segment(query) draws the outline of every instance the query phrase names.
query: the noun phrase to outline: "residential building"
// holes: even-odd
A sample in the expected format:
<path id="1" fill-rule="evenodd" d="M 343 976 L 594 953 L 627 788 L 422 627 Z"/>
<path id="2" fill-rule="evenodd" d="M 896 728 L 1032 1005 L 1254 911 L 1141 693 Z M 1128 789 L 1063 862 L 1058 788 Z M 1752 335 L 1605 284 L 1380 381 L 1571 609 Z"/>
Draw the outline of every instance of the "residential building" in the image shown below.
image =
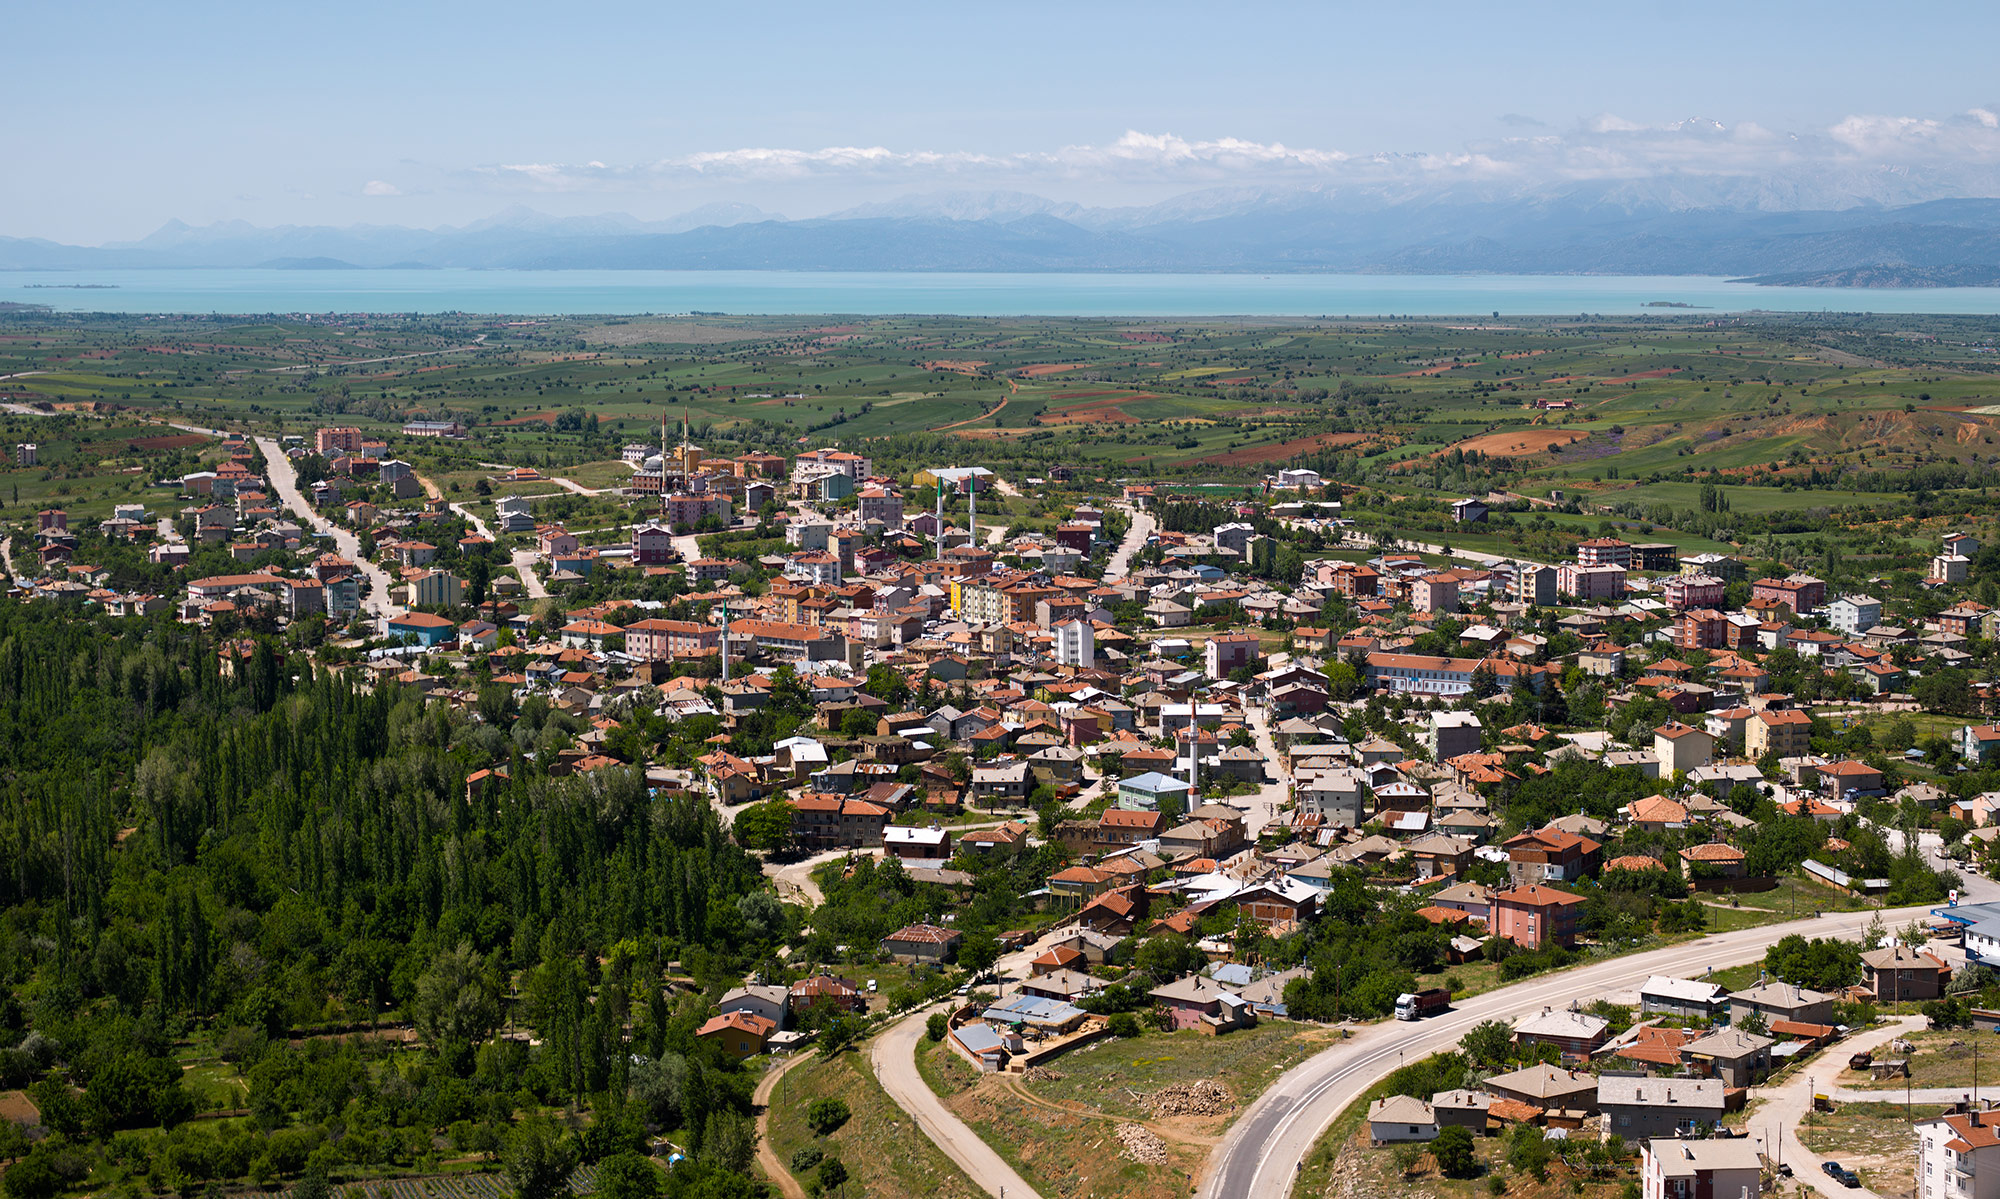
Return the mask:
<path id="1" fill-rule="evenodd" d="M 1787 608 L 1797 615 L 1809 615 L 1817 611 L 1824 601 L 1825 585 L 1823 581 L 1808 575 L 1796 574 L 1783 578 L 1768 578 L 1757 580 L 1752 587 L 1752 602 L 1765 601 Z"/>
<path id="2" fill-rule="evenodd" d="M 1771 982 L 1729 994 L 1731 1024 L 1739 1025 L 1754 1013 L 1761 1015 L 1767 1024 L 1782 1020 L 1804 1023 L 1833 1024 L 1833 996 L 1782 982 Z"/>
<path id="3" fill-rule="evenodd" d="M 1608 1036 L 1609 1020 L 1579 1011 L 1545 1006 L 1538 1012 L 1532 1012 L 1516 1020 L 1511 1026 L 1514 1042 L 1523 1045 L 1552 1044 L 1567 1058 L 1586 1059 L 1602 1045 Z"/>
<path id="4" fill-rule="evenodd" d="M 1537 949 L 1550 942 L 1566 946 L 1575 944 L 1583 897 L 1535 884 L 1500 891 L 1493 896 L 1495 934 L 1508 938 L 1524 948 Z"/>
<path id="5" fill-rule="evenodd" d="M 1563 564 L 1557 568 L 1557 586 L 1560 593 L 1568 595 L 1581 602 L 1589 602 L 1622 597 L 1626 590 L 1627 568 L 1611 563 L 1593 565 Z"/>
<path id="6" fill-rule="evenodd" d="M 1864 973 L 1862 985 L 1871 991 L 1880 1003 L 1893 1003 L 1937 999 L 1943 995 L 1952 969 L 1941 959 L 1928 952 L 1896 944 L 1861 954 Z"/>
<path id="7" fill-rule="evenodd" d="M 1440 1128 L 1431 1103 L 1406 1095 L 1394 1095 L 1372 1102 L 1367 1113 L 1371 1143 L 1377 1146 L 1397 1142 L 1427 1142 L 1435 1139 Z"/>
<path id="8" fill-rule="evenodd" d="M 739 1058 L 748 1058 L 764 1052 L 770 1035 L 778 1029 L 770 1019 L 742 1011 L 729 1011 L 713 1017 L 698 1029 L 696 1035 L 702 1039 L 716 1041 L 722 1044 L 725 1051 Z"/>
<path id="9" fill-rule="evenodd" d="M 1958 753 L 1970 763 L 1983 763 L 2000 755 L 2000 724 L 1987 724 L 1978 726 L 1966 726 L 1959 729 L 1953 739 Z"/>
<path id="10" fill-rule="evenodd" d="M 362 431 L 356 427 L 328 427 L 315 430 L 314 449 L 318 455 L 331 456 L 335 454 L 359 452 L 364 439 Z"/>
<path id="11" fill-rule="evenodd" d="M 1516 567 L 1514 579 L 1514 599 L 1520 603 L 1541 606 L 1551 606 L 1557 602 L 1559 591 L 1559 573 L 1556 567 L 1544 564 L 1522 563 Z"/>
<path id="12" fill-rule="evenodd" d="M 1604 1075 L 1598 1081 L 1598 1104 L 1604 1116 L 1606 1132 L 1630 1139 L 1698 1135 L 1709 1133 L 1725 1113 L 1725 1085 L 1718 1079 L 1661 1078 Z"/>
<path id="13" fill-rule="evenodd" d="M 1641 1174 L 1641 1199 L 1756 1199 L 1762 1192 L 1763 1159 L 1756 1143 L 1746 1139 L 1694 1140 L 1675 1138 L 1648 1141 L 1642 1151 Z"/>
<path id="14" fill-rule="evenodd" d="M 1256 1024 L 1255 1008 L 1239 995 L 1211 979 L 1191 975 L 1151 990 L 1148 994 L 1155 1007 L 1165 1010 L 1175 1030 L 1206 1027 L 1209 1031 L 1220 1032 Z"/>
<path id="15" fill-rule="evenodd" d="M 1727 1004 L 1727 992 L 1715 983 L 1686 980 L 1671 976 L 1655 975 L 1649 977 L 1639 990 L 1640 1010 L 1643 1015 L 1668 1015 L 1697 1020 L 1708 1020 Z"/>
<path id="16" fill-rule="evenodd" d="M 1481 747 L 1483 727 L 1477 716 L 1469 712 L 1451 711 L 1440 711 L 1430 713 L 1429 722 L 1420 736 L 1433 761 L 1441 763 L 1463 754 L 1477 753 Z"/>
<path id="17" fill-rule="evenodd" d="M 1746 1031 L 1738 1026 L 1714 1031 L 1682 1046 L 1683 1063 L 1697 1075 L 1722 1080 L 1728 1087 L 1748 1087 L 1762 1080 L 1771 1070 L 1771 1047 L 1777 1042 L 1771 1037 Z M 1801 1023 L 1830 1023 L 1830 1017 L 1826 1020 L 1808 1020 Z"/>
<path id="18" fill-rule="evenodd" d="M 2000 1113 L 1973 1108 L 1967 1112 L 1941 1115 L 1914 1122 L 1918 1142 L 1916 1179 L 1920 1199 L 1993 1199 L 2000 1194 Z"/>
<path id="19" fill-rule="evenodd" d="M 1537 830 L 1528 830 L 1508 839 L 1502 846 L 1508 854 L 1510 878 L 1517 888 L 1536 883 L 1574 881 L 1596 873 L 1601 863 L 1602 845 L 1591 838 L 1553 826 Z"/>
<path id="20" fill-rule="evenodd" d="M 630 538 L 631 560 L 638 566 L 664 565 L 672 563 L 676 556 L 672 544 L 673 532 L 656 524 L 647 523 L 634 527 Z"/>
<path id="21" fill-rule="evenodd" d="M 788 989 L 781 985 L 747 984 L 724 993 L 717 1006 L 722 1013 L 741 1012 L 768 1020 L 777 1028 L 784 1028 L 788 1020 Z"/>
<path id="22" fill-rule="evenodd" d="M 1619 539 L 1610 537 L 1601 537 L 1582 541 L 1577 548 L 1577 565 L 1586 567 L 1606 565 L 1629 568 L 1632 562 L 1631 545 Z"/>
<path id="23" fill-rule="evenodd" d="M 955 954 L 962 937 L 959 932 L 929 924 L 913 924 L 888 935 L 883 942 L 884 949 L 895 961 L 943 964 Z"/>
<path id="24" fill-rule="evenodd" d="M 1755 714 L 1744 724 L 1745 755 L 1754 761 L 1762 759 L 1768 754 L 1783 758 L 1804 756 L 1810 752 L 1811 719 L 1807 713 L 1794 709 L 1766 709 Z"/>
<path id="25" fill-rule="evenodd" d="M 1095 644 L 1094 627 L 1089 621 L 1079 618 L 1058 623 L 1053 629 L 1054 638 L 1052 648 L 1053 656 L 1058 664 L 1086 669 L 1093 669 L 1095 661 Z"/>
<path id="26" fill-rule="evenodd" d="M 1723 605 L 1727 586 L 1723 579 L 1710 575 L 1696 573 L 1680 575 L 1663 581 L 1660 585 L 1661 598 L 1672 609 L 1714 608 Z"/>
<path id="27" fill-rule="evenodd" d="M 1881 624 L 1882 605 L 1880 600 L 1866 595 L 1851 594 L 1844 595 L 1827 605 L 1826 618 L 1831 627 L 1853 636 L 1858 636 Z"/>
<path id="28" fill-rule="evenodd" d="M 1676 773 L 1685 773 L 1708 764 L 1712 756 L 1712 738 L 1703 730 L 1677 722 L 1672 722 L 1655 729 L 1654 755 L 1659 763 L 1660 778 L 1671 779 Z"/>
<path id="29" fill-rule="evenodd" d="M 1459 579 L 1446 571 L 1422 576 L 1411 582 L 1410 589 L 1411 606 L 1418 612 L 1456 613 L 1459 608 Z"/>
<path id="30" fill-rule="evenodd" d="M 1211 680 L 1226 680 L 1234 670 L 1253 666 L 1261 653 L 1261 641 L 1254 633 L 1218 634 L 1209 638 L 1204 649 L 1205 672 Z"/>

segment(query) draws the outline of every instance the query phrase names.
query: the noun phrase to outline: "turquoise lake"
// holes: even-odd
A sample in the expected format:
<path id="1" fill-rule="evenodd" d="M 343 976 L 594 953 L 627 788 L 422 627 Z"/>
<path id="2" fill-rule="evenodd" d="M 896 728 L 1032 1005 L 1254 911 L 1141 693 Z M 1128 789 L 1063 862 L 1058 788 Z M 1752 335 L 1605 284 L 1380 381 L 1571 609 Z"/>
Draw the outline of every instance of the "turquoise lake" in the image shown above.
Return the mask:
<path id="1" fill-rule="evenodd" d="M 1679 316 L 1757 311 L 2000 314 L 2000 288 L 1934 289 L 1836 289 L 1763 287 L 1698 276 L 1429 276 L 1361 275 L 882 273 L 746 271 L 573 271 L 158 269 L 150 270 L 0 273 L 0 300 L 44 304 L 58 310 L 134 313 L 478 313 L 544 315 L 716 312 L 738 315 L 789 314 L 1168 317 L 1225 316 L 1298 317 L 1608 315 L 1658 314 Z M 1647 307 L 1660 301 L 1693 308 Z"/>

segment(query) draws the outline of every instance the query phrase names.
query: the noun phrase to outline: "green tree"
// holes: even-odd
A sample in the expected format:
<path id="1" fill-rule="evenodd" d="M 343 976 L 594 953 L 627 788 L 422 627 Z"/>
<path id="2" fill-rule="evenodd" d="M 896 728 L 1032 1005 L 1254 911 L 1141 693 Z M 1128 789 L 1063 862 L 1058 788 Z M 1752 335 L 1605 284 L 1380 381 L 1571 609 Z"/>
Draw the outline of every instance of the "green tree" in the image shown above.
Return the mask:
<path id="1" fill-rule="evenodd" d="M 832 1191 L 841 1187 L 850 1175 L 839 1158 L 827 1158 L 819 1164 L 816 1177 L 821 1192 Z"/>
<path id="2" fill-rule="evenodd" d="M 1441 1173 L 1450 1178 L 1468 1178 L 1477 1170 L 1473 1139 L 1469 1130 L 1461 1125 L 1447 1125 L 1439 1130 L 1439 1134 L 1432 1142 L 1431 1151 Z"/>
<path id="3" fill-rule="evenodd" d="M 1461 1040 L 1461 1048 L 1474 1063 L 1483 1069 L 1496 1069 L 1510 1061 L 1513 1053 L 1512 1031 L 1505 1022 L 1498 1020 L 1486 1020 L 1470 1028 Z"/>
<path id="4" fill-rule="evenodd" d="M 643 1155 L 636 1153 L 623 1153 L 606 1158 L 599 1165 L 597 1175 L 597 1193 L 605 1199 L 656 1199 L 662 1193 L 663 1183 L 660 1171 Z"/>
<path id="5" fill-rule="evenodd" d="M 457 948 L 440 955 L 418 979 L 411 1005 L 413 1018 L 420 1034 L 455 1073 L 467 1073 L 474 1048 L 488 1037 L 499 1021 L 498 992 L 471 944 L 462 942 Z"/>
<path id="6" fill-rule="evenodd" d="M 943 1013 L 934 1013 L 927 1018 L 926 1025 L 926 1033 L 927 1039 L 933 1042 L 941 1042 L 948 1033 L 948 1017 Z"/>
<path id="7" fill-rule="evenodd" d="M 546 1119 L 531 1119 L 518 1126 L 511 1135 L 504 1159 L 505 1174 L 519 1199 L 558 1199 L 571 1193 L 570 1179 L 577 1165 L 575 1147 Z"/>
<path id="8" fill-rule="evenodd" d="M 746 808 L 739 812 L 734 823 L 735 835 L 739 843 L 747 848 L 766 851 L 779 851 L 790 845 L 792 838 L 794 804 L 782 799 L 772 799 Z"/>

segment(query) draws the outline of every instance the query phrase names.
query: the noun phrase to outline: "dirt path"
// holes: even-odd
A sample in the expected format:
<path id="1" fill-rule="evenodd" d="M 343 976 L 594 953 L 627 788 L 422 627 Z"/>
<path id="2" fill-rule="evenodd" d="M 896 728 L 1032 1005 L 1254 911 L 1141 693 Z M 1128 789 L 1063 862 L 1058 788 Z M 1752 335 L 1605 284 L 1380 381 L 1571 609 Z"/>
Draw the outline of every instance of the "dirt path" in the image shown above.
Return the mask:
<path id="1" fill-rule="evenodd" d="M 804 1050 L 792 1055 L 765 1074 L 753 1091 L 753 1108 L 757 1111 L 756 1124 L 758 1136 L 756 1160 L 768 1179 L 786 1199 L 808 1199 L 807 1192 L 784 1162 L 780 1161 L 771 1144 L 769 1132 L 769 1100 L 784 1075 L 796 1066 L 816 1055 L 816 1051 Z"/>
<path id="2" fill-rule="evenodd" d="M 951 423 L 929 430 L 933 432 L 945 432 L 976 423 L 999 415 L 1007 406 L 1018 390 L 1018 386 L 1013 379 L 1006 379 L 1009 392 L 995 408 L 976 417 Z"/>

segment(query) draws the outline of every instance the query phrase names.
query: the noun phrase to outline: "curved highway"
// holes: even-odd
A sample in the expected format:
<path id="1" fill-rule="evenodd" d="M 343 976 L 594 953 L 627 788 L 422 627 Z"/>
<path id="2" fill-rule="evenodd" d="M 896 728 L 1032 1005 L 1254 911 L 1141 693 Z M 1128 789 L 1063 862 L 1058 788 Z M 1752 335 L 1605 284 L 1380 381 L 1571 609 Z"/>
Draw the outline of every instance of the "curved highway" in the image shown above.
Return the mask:
<path id="1" fill-rule="evenodd" d="M 1265 1091 L 1230 1129 L 1211 1156 L 1197 1195 L 1212 1199 L 1284 1194 L 1318 1137 L 1346 1107 L 1398 1065 L 1453 1047 L 1467 1030 L 1483 1020 L 1512 1018 L 1541 1006 L 1558 1006 L 1637 988 L 1653 973 L 1699 978 L 1706 970 L 1756 960 L 1770 945 L 1788 935 L 1855 938 L 1878 916 L 1890 933 L 1937 905 L 1834 914 L 1712 935 L 1696 941 L 1597 962 L 1490 991 L 1463 1001 L 1441 1016 L 1415 1022 L 1389 1021 L 1363 1027 L 1355 1036 L 1295 1067 Z M 2000 883 L 1969 874 L 1960 885 L 1966 903 L 2000 899 Z"/>

